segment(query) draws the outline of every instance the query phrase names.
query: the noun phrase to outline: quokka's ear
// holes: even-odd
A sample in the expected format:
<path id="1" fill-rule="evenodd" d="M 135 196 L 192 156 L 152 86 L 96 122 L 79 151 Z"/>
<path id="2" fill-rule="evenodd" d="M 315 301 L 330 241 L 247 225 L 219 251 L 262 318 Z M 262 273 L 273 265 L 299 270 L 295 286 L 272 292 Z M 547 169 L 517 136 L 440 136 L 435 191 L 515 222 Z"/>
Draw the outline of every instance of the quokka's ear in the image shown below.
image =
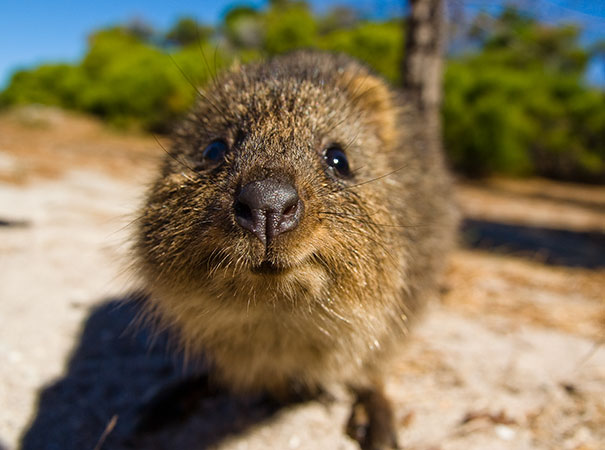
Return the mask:
<path id="1" fill-rule="evenodd" d="M 396 131 L 397 110 L 392 92 L 384 81 L 377 77 L 366 72 L 353 69 L 349 69 L 344 71 L 341 76 L 341 84 L 344 88 L 357 108 L 363 113 L 365 121 L 376 130 L 378 136 L 384 144 L 389 144 L 395 139 Z"/>

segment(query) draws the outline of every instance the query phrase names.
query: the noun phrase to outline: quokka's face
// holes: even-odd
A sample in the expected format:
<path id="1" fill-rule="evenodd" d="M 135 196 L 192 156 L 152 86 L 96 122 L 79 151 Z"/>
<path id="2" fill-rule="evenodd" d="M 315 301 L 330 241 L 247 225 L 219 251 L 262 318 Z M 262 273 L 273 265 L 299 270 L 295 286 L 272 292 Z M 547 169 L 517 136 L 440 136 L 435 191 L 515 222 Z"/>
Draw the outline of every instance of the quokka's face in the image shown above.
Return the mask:
<path id="1" fill-rule="evenodd" d="M 395 131 L 395 115 L 389 91 L 384 84 L 355 63 L 343 60 L 326 70 L 315 69 L 326 64 L 327 55 L 303 55 L 298 62 L 295 56 L 263 65 L 249 66 L 232 71 L 208 87 L 194 110 L 177 133 L 161 174 L 149 194 L 142 212 L 135 248 L 140 268 L 147 282 L 170 288 L 225 295 L 225 291 L 244 292 L 248 295 L 272 290 L 279 284 L 281 293 L 297 296 L 302 292 L 325 296 L 377 277 L 374 272 L 387 270 L 392 256 L 389 251 L 395 229 L 383 226 L 398 221 L 391 210 L 392 194 L 387 182 L 368 182 L 384 176 L 396 168 L 388 155 Z"/>

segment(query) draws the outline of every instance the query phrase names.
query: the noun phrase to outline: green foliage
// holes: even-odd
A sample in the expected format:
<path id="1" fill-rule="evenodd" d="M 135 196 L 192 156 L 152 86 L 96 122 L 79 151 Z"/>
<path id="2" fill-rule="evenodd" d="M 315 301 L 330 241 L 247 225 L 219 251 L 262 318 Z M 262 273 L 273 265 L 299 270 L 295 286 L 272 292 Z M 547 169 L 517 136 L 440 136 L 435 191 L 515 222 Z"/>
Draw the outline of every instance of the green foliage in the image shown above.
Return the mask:
<path id="1" fill-rule="evenodd" d="M 177 45 L 182 46 L 197 44 L 198 41 L 207 41 L 211 36 L 213 31 L 212 27 L 200 24 L 194 19 L 189 17 L 183 17 L 166 33 L 165 38 L 170 42 Z"/>
<path id="2" fill-rule="evenodd" d="M 483 175 L 495 172 L 504 172 L 512 174 L 521 174 L 528 171 L 531 166 L 526 152 L 529 124 L 522 108 L 516 101 L 527 85 L 523 77 L 508 78 L 510 74 L 503 74 L 498 67 L 487 67 L 477 72 L 467 64 L 451 63 L 445 77 L 446 92 L 443 109 L 445 144 L 454 167 L 471 175 Z M 504 77 L 507 81 L 504 87 L 501 83 Z"/>
<path id="3" fill-rule="evenodd" d="M 152 26 L 148 23 L 140 18 L 135 17 L 124 25 L 120 27 L 124 32 L 132 36 L 136 39 L 145 42 L 151 42 L 154 37 L 155 32 Z"/>
<path id="4" fill-rule="evenodd" d="M 404 38 L 402 22 L 394 21 L 382 23 L 368 22 L 362 22 L 353 28 L 334 31 L 323 36 L 319 40 L 319 47 L 326 50 L 346 53 L 364 62 L 391 81 L 396 83 L 400 80 Z"/>
<path id="5" fill-rule="evenodd" d="M 265 27 L 264 46 L 264 50 L 271 55 L 282 53 L 299 48 L 305 48 L 313 46 L 315 43 L 318 26 L 314 17 L 305 3 L 291 3 L 283 2 L 274 2 L 275 4 L 268 12 L 265 17 L 264 23 Z"/>
<path id="6" fill-rule="evenodd" d="M 319 34 L 325 34 L 342 29 L 348 29 L 356 26 L 360 19 L 359 13 L 355 10 L 349 7 L 342 5 L 338 5 L 329 10 L 326 15 L 318 19 Z"/>
<path id="7" fill-rule="evenodd" d="M 586 86 L 583 77 L 590 54 L 578 44 L 579 30 L 569 26 L 555 27 L 543 25 L 512 10 L 506 10 L 489 29 L 494 31 L 479 34 L 475 32 L 473 37 L 479 39 L 480 50 L 451 61 L 445 74 L 444 127 L 444 140 L 453 164 L 460 171 L 472 176 L 500 173 L 519 175 L 530 173 L 567 179 L 605 181 L 605 92 Z"/>
<path id="8" fill-rule="evenodd" d="M 170 120 L 179 112 L 179 98 L 186 96 L 186 90 L 177 73 L 167 59 L 159 50 L 135 40 L 119 30 L 96 34 L 92 39 L 90 49 L 82 64 L 89 81 L 87 88 L 82 92 L 79 106 L 84 110 L 97 114 L 119 124 L 127 124 L 131 118 L 140 118 L 145 126 L 152 128 L 158 128 L 163 121 Z"/>
<path id="9" fill-rule="evenodd" d="M 0 96 L 0 104 L 8 105 L 13 104 L 40 103 L 56 105 L 95 114 L 114 124 L 121 126 L 138 126 L 153 130 L 164 130 L 192 104 L 196 93 L 195 88 L 206 83 L 211 73 L 219 70 L 228 62 L 223 55 L 214 56 L 214 48 L 207 43 L 185 47 L 171 53 L 167 53 L 156 47 L 145 43 L 127 29 L 111 28 L 93 34 L 89 40 L 89 50 L 80 65 L 44 65 L 30 71 L 21 71 L 14 75 L 9 86 Z M 212 56 L 212 62 L 205 60 L 202 54 Z"/>
<path id="10" fill-rule="evenodd" d="M 238 49 L 248 49 L 261 46 L 263 39 L 263 19 L 261 14 L 253 8 L 245 6 L 239 6 L 231 9 L 226 15 L 223 26 L 223 31 L 230 45 Z"/>
<path id="11" fill-rule="evenodd" d="M 61 106 L 68 108 L 77 109 L 77 104 L 80 92 L 86 85 L 81 67 L 64 64 L 45 64 L 30 70 L 22 70 L 15 73 L 8 88 L 0 94 L 0 105 L 15 105 L 36 103 Z"/>
<path id="12" fill-rule="evenodd" d="M 17 72 L 6 89 L 0 93 L 0 105 L 35 103 L 50 104 L 95 114 L 114 124 L 164 130 L 192 104 L 196 93 L 195 87 L 202 86 L 217 72 L 235 60 L 245 62 L 303 47 L 315 47 L 329 51 L 347 53 L 363 61 L 388 80 L 399 84 L 404 35 L 402 21 L 373 22 L 360 19 L 355 11 L 342 7 L 321 16 L 314 15 L 304 1 L 274 0 L 263 10 L 242 6 L 231 9 L 216 30 L 199 25 L 193 18 L 182 18 L 163 34 L 140 21 L 98 31 L 90 37 L 88 51 L 80 64 L 48 64 Z M 585 49 L 579 43 L 580 30 L 574 27 L 545 25 L 512 9 L 505 9 L 499 17 L 479 15 L 474 26 L 467 30 L 468 53 L 454 55 L 447 64 L 443 110 L 445 146 L 454 168 L 472 177 L 501 173 L 517 175 L 532 174 L 588 181 L 605 181 L 605 91 L 586 86 L 583 78 L 589 59 L 605 55 L 603 41 Z"/>

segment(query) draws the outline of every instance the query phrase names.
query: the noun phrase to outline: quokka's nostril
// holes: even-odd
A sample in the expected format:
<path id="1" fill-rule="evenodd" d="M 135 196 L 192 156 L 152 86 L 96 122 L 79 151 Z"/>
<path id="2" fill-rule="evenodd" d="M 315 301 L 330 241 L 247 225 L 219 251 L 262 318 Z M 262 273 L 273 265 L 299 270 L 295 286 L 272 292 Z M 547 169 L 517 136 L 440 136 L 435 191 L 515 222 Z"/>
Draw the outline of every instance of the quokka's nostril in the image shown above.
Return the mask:
<path id="1" fill-rule="evenodd" d="M 252 218 L 252 212 L 249 206 L 243 203 L 238 201 L 239 202 L 236 202 L 234 206 L 235 212 L 236 217 L 246 220 L 251 220 Z"/>
<path id="2" fill-rule="evenodd" d="M 296 201 L 289 205 L 287 205 L 282 214 L 284 215 L 282 216 L 290 216 L 295 214 L 297 210 L 298 206 L 298 199 L 297 197 Z"/>

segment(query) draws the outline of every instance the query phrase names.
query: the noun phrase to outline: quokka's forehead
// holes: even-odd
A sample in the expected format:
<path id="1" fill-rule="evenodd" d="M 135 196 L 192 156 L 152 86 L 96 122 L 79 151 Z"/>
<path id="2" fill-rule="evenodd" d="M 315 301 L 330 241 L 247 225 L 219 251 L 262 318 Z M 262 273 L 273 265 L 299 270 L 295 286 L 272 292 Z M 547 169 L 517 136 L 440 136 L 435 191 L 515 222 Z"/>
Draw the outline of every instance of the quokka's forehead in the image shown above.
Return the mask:
<path id="1" fill-rule="evenodd" d="M 213 97 L 227 101 L 232 104 L 236 102 L 244 106 L 288 106 L 296 103 L 313 104 L 319 107 L 324 102 L 332 103 L 351 92 L 350 80 L 369 77 L 371 73 L 366 67 L 342 55 L 331 55 L 319 53 L 298 52 L 287 56 L 277 58 L 262 64 L 250 64 L 229 70 L 210 86 L 208 93 Z"/>
<path id="2" fill-rule="evenodd" d="M 277 88 L 271 90 L 260 87 L 251 94 L 243 94 L 223 100 L 220 96 L 216 99 L 201 99 L 200 104 L 201 114 L 197 115 L 197 120 L 203 117 L 203 121 L 197 123 L 197 131 L 207 131 L 213 134 L 224 132 L 231 134 L 234 141 L 238 141 L 238 133 L 244 136 L 250 133 L 257 134 L 261 133 L 269 137 L 275 134 L 287 135 L 289 134 L 304 135 L 308 132 L 321 133 L 327 130 L 337 131 L 349 122 L 356 122 L 358 117 L 346 102 L 345 94 L 327 93 L 321 89 L 310 86 L 305 88 L 304 94 L 292 95 L 287 91 L 282 95 Z M 216 112 L 217 106 L 221 109 L 221 115 Z"/>
<path id="3" fill-rule="evenodd" d="M 335 114 L 346 109 L 346 93 L 340 86 L 333 86 L 327 87 L 309 80 L 289 79 L 279 80 L 256 80 L 250 88 L 233 90 L 224 88 L 216 90 L 215 95 L 221 107 L 228 108 L 237 115 L 253 114 L 256 118 L 261 113 L 272 113 L 278 118 L 288 114 L 295 114 L 301 117 L 316 114 Z"/>

